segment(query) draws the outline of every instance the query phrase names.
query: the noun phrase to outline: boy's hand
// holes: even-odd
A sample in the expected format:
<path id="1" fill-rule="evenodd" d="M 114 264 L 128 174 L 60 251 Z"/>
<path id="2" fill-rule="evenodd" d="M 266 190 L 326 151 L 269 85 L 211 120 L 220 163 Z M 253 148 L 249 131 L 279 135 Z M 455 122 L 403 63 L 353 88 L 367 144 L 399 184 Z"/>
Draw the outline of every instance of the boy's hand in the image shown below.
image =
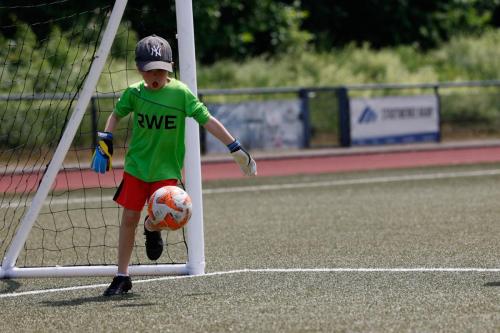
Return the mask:
<path id="1" fill-rule="evenodd" d="M 91 167 L 94 171 L 103 174 L 108 171 L 112 168 L 112 162 L 113 146 L 112 139 L 113 141 L 113 136 L 111 132 L 97 132 L 99 140 L 92 158 Z"/>
<path id="2" fill-rule="evenodd" d="M 228 145 L 230 151 L 232 156 L 237 164 L 239 165 L 241 170 L 245 175 L 249 176 L 253 176 L 257 175 L 257 168 L 255 160 L 251 156 L 241 145 L 239 141 L 235 140 L 234 142 Z"/>

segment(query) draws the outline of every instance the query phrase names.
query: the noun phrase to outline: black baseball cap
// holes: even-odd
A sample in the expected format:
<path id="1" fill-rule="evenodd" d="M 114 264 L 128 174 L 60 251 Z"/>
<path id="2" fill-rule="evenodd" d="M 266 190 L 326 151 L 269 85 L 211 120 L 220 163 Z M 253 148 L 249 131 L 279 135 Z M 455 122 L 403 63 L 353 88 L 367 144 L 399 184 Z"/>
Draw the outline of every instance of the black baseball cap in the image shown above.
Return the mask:
<path id="1" fill-rule="evenodd" d="M 151 35 L 140 40 L 137 44 L 135 51 L 135 59 L 137 67 L 142 71 L 147 71 L 155 69 L 162 69 L 173 73 L 172 58 L 172 51 L 168 42 L 164 39 L 155 35 Z"/>

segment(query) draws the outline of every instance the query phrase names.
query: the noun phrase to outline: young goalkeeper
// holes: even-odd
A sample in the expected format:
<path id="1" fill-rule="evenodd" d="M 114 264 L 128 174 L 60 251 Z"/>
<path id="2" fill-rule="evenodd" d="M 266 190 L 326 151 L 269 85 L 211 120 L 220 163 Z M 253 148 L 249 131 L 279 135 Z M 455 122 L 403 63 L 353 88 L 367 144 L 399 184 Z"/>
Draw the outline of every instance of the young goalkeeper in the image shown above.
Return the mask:
<path id="1" fill-rule="evenodd" d="M 168 185 L 177 185 L 181 179 L 185 150 L 184 142 L 186 117 L 192 117 L 209 132 L 225 144 L 244 174 L 251 176 L 256 175 L 256 163 L 249 154 L 218 120 L 211 116 L 208 110 L 184 84 L 168 75 L 173 71 L 172 52 L 166 39 L 153 35 L 138 41 L 135 52 L 137 68 L 143 80 L 128 87 L 121 96 L 113 112 L 109 117 L 103 132 L 98 132 L 99 141 L 92 159 L 91 168 L 98 173 L 104 173 L 110 169 L 113 151 L 113 132 L 119 120 L 129 114 L 133 114 L 133 130 L 125 160 L 123 179 L 113 199 L 124 208 L 119 233 L 118 256 L 118 271 L 111 284 L 104 292 L 105 296 L 119 295 L 127 292 L 133 287 L 128 272 L 128 267 L 134 243 L 135 231 L 140 219 L 141 212 L 147 200 L 156 189 Z M 164 246 L 160 231 L 145 221 L 144 228 L 146 252 L 149 259 L 155 260 L 160 257 Z"/>

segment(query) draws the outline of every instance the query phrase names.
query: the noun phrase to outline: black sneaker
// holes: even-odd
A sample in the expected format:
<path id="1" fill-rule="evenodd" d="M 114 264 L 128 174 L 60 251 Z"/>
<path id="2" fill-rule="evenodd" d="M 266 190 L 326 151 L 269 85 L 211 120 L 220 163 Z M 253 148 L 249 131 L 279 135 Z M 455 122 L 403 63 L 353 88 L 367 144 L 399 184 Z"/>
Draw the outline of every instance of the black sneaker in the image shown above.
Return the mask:
<path id="1" fill-rule="evenodd" d="M 132 287 L 132 282 L 130 277 L 128 276 L 115 276 L 112 282 L 108 288 L 104 291 L 103 295 L 106 296 L 121 295 L 127 293 Z"/>
<path id="2" fill-rule="evenodd" d="M 151 260 L 157 260 L 161 255 L 163 251 L 164 244 L 161 235 L 161 231 L 154 231 L 152 232 L 147 230 L 144 225 L 145 244 L 147 257 Z"/>

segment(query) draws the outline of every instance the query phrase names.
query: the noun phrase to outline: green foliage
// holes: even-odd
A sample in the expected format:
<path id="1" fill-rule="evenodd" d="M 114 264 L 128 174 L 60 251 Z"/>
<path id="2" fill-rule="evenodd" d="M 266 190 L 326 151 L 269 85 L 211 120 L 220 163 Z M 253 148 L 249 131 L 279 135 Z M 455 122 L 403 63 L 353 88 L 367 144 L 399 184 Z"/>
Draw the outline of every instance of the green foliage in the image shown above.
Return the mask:
<path id="1" fill-rule="evenodd" d="M 263 86 L 330 86 L 334 85 L 385 82 L 428 82 L 437 80 L 437 74 L 428 65 L 408 68 L 398 54 L 390 50 L 374 51 L 367 47 L 357 48 L 352 45 L 344 49 L 329 53 L 316 53 L 306 52 L 298 54 L 285 54 L 271 58 L 258 57 L 244 62 L 222 61 L 208 67 L 201 66 L 199 70 L 199 83 L 201 87 L 214 88 L 258 87 Z"/>
<path id="2" fill-rule="evenodd" d="M 359 47 L 354 44 L 329 52 L 307 52 L 282 54 L 272 57 L 256 57 L 242 62 L 226 60 L 220 61 L 210 66 L 198 66 L 198 81 L 201 88 L 225 88 L 273 86 L 277 87 L 288 86 L 326 86 L 371 83 L 419 83 L 445 81 L 486 80 L 498 79 L 500 75 L 500 58 L 498 54 L 498 45 L 500 45 L 500 29 L 490 30 L 479 36 L 457 36 L 447 43 L 442 44 L 440 48 L 425 52 L 414 46 L 404 46 L 376 50 L 365 44 Z"/>
<path id="3" fill-rule="evenodd" d="M 366 0 L 361 2 L 357 1 L 337 1 L 334 5 L 326 1 L 302 1 L 301 8 L 307 11 L 309 15 L 304 20 L 303 29 L 309 31 L 315 36 L 314 45 L 321 50 L 329 50 L 354 42 L 359 45 L 367 42 L 376 48 L 393 47 L 401 45 L 417 45 L 425 49 L 430 49 L 458 34 L 481 33 L 488 28 L 500 24 L 494 18 L 494 13 L 500 10 L 500 0 L 457 0 L 435 1 L 383 0 Z"/>
<path id="4" fill-rule="evenodd" d="M 0 72 L 1 78 L 0 93 L 10 99 L 0 101 L 0 118 L 2 125 L 0 132 L 0 147 L 45 147 L 57 141 L 72 110 L 71 99 L 49 97 L 55 93 L 74 96 L 78 90 L 84 79 L 94 55 L 95 44 L 88 41 L 95 40 L 99 32 L 98 26 L 81 33 L 75 30 L 62 31 L 57 25 L 53 25 L 46 38 L 39 39 L 29 25 L 14 19 L 16 29 L 13 35 L 0 38 Z M 17 96 L 29 97 L 38 94 L 44 94 L 48 96 L 42 100 L 20 101 Z"/>
<path id="5" fill-rule="evenodd" d="M 498 136 L 500 125 L 500 95 L 497 88 L 467 89 L 456 89 L 453 91 L 444 90 L 441 95 L 441 119 L 443 131 L 445 137 L 458 137 L 463 136 L 476 138 L 490 136 Z"/>
<path id="6" fill-rule="evenodd" d="M 437 48 L 426 51 L 414 44 L 376 49 L 368 43 L 359 44 L 353 43 L 328 51 L 315 51 L 308 46 L 312 36 L 300 29 L 300 22 L 308 17 L 296 1 L 287 5 L 269 0 L 240 4 L 227 0 L 216 3 L 205 0 L 210 3 L 208 14 L 221 18 L 235 13 L 227 13 L 228 8 L 237 13 L 241 11 L 248 15 L 258 15 L 256 19 L 236 25 L 223 26 L 231 34 L 229 39 L 214 41 L 226 45 L 238 45 L 242 55 L 259 54 L 257 42 L 263 35 L 275 44 L 276 55 L 270 52 L 249 58 L 244 56 L 238 61 L 222 59 L 209 66 L 198 66 L 198 84 L 202 88 L 273 87 L 293 86 L 300 87 L 329 86 L 370 83 L 416 83 L 445 81 L 490 80 L 500 78 L 500 58 L 497 50 L 500 43 L 500 29 L 489 29 L 480 34 L 465 34 L 457 35 Z M 65 30 L 56 25 L 52 26 L 47 38 L 39 39 L 29 25 L 12 18 L 16 28 L 12 35 L 0 35 L 0 71 L 1 75 L 0 94 L 23 94 L 75 92 L 85 75 L 93 55 L 98 27 L 92 25 L 92 29 L 74 30 Z M 30 142 L 35 143 L 54 134 L 55 129 L 63 126 L 67 117 L 68 106 L 30 103 L 26 102 L 18 103 L 11 102 L 1 105 L 0 118 L 7 119 L 7 112 L 20 112 L 9 126 L 3 126 L 0 135 L 0 145 L 12 147 L 20 143 L 24 132 L 20 129 L 24 123 L 36 126 L 44 125 L 40 133 L 30 136 Z M 125 21 L 121 25 L 106 66 L 97 87 L 99 93 L 120 92 L 131 83 L 141 79 L 135 70 L 134 51 L 139 35 L 132 30 L 133 22 Z M 454 124 L 497 124 L 491 119 L 497 115 L 498 101 L 493 94 L 478 98 L 459 96 L 443 100 L 443 120 Z M 326 97 L 318 97 L 316 109 L 329 104 Z M 114 100 L 100 102 L 108 112 L 112 111 Z M 202 38 L 200 43 L 209 42 L 216 34 L 207 34 L 207 38 Z M 319 123 L 327 123 L 320 114 L 314 114 Z M 218 29 L 222 26 L 213 22 L 213 29 Z"/>
<path id="7" fill-rule="evenodd" d="M 388 0 L 337 1 L 333 4 L 328 1 L 284 0 L 195 0 L 193 4 L 194 20 L 198 58 L 205 64 L 210 64 L 226 58 L 239 59 L 263 55 L 294 51 L 303 51 L 306 46 L 329 52 L 336 48 L 342 48 L 351 43 L 358 45 L 368 43 L 375 48 L 394 47 L 402 45 L 417 45 L 425 49 L 431 49 L 457 35 L 483 32 L 489 28 L 500 25 L 500 0 L 452 0 L 430 1 Z M 78 0 L 54 1 L 44 5 L 24 6 L 13 0 L 8 0 L 0 6 L 0 33 L 9 38 L 16 34 L 15 23 L 19 21 L 31 24 L 37 22 L 50 22 L 46 24 L 33 26 L 38 39 L 47 35 L 55 25 L 62 31 L 71 31 L 77 27 L 86 27 L 95 23 L 95 18 L 110 9 L 113 1 L 91 0 L 82 1 Z M 129 1 L 123 17 L 140 37 L 155 33 L 163 36 L 175 46 L 176 23 L 175 2 L 162 0 L 136 0 Z M 35 4 L 36 0 L 25 2 Z"/>
<path id="8" fill-rule="evenodd" d="M 480 36 L 458 36 L 434 50 L 425 52 L 414 46 L 404 46 L 376 50 L 365 44 L 361 47 L 351 44 L 344 48 L 329 52 L 305 52 L 298 54 L 283 54 L 272 58 L 258 57 L 242 62 L 225 60 L 208 67 L 200 66 L 198 72 L 198 81 L 201 88 L 279 87 L 309 87 L 380 83 L 429 83 L 445 81 L 491 80 L 500 78 L 500 58 L 497 53 L 500 43 L 500 29 L 487 31 Z M 500 95 L 497 88 L 492 92 L 485 88 L 469 89 L 458 92 L 441 91 L 442 97 L 441 103 L 443 128 L 446 133 L 443 137 L 455 137 L 471 129 L 475 135 L 490 135 L 497 132 L 500 127 Z M 311 101 L 311 118 L 317 135 L 336 133 L 336 124 L 334 110 L 336 103 L 336 96 L 318 93 Z M 351 92 L 351 96 L 404 93 L 422 93 L 422 91 L 367 91 Z"/>
<path id="9" fill-rule="evenodd" d="M 500 44 L 500 30 L 489 30 L 480 36 L 473 36 L 469 37 L 463 36 L 454 37 L 451 41 L 440 48 L 429 53 L 428 58 L 433 67 L 438 70 L 440 80 L 456 80 L 460 79 L 479 80 L 491 80 L 500 78 L 500 58 L 498 48 Z"/>
<path id="10" fill-rule="evenodd" d="M 301 25 L 307 14 L 301 7 L 301 1 L 293 1 L 290 5 L 283 1 L 265 0 L 237 1 L 224 0 L 226 1 L 201 0 L 194 3 L 195 26 L 198 56 L 203 63 L 213 63 L 225 58 L 246 58 L 261 55 L 304 50 L 312 37 L 310 33 L 302 29 Z"/>

